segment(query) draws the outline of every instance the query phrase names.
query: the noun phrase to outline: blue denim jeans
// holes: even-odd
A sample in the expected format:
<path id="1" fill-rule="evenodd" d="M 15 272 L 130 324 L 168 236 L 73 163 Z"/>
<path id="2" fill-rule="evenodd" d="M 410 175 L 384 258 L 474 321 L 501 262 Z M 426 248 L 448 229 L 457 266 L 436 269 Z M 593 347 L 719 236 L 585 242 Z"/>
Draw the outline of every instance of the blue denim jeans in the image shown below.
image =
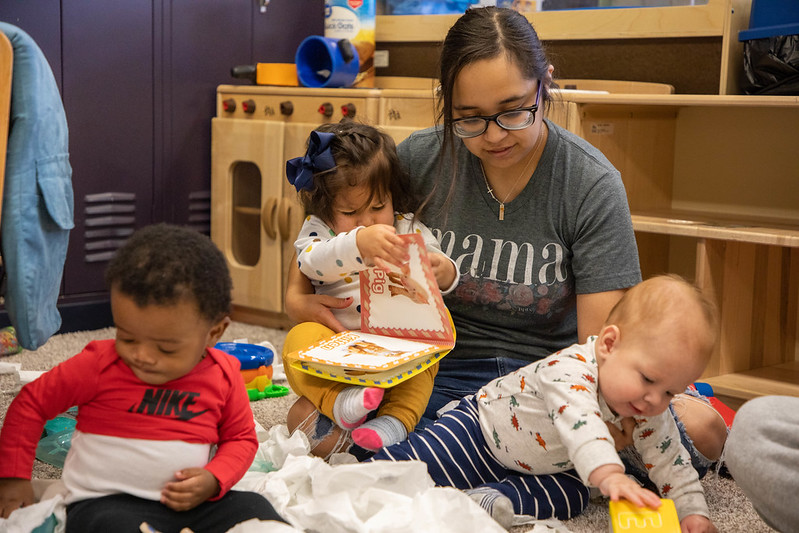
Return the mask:
<path id="1" fill-rule="evenodd" d="M 507 358 L 453 359 L 444 357 L 439 364 L 439 370 L 434 383 L 433 391 L 424 414 L 415 430 L 419 431 L 438 418 L 437 412 L 443 407 L 454 400 L 459 401 L 466 396 L 476 393 L 478 389 L 492 380 L 505 375 L 529 364 L 531 361 Z"/>
<path id="2" fill-rule="evenodd" d="M 715 463 L 715 462 L 707 458 L 700 452 L 695 447 L 682 422 L 675 411 L 673 404 L 670 404 L 669 410 L 674 418 L 680 433 L 682 443 L 691 456 L 692 465 L 697 472 L 701 479 Z M 627 473 L 632 475 L 644 485 L 657 493 L 657 490 L 649 479 L 647 473 L 648 470 L 640 455 L 631 445 L 618 452 L 625 466 Z M 707 398 L 695 390 L 688 388 L 683 393 L 706 402 Z"/>

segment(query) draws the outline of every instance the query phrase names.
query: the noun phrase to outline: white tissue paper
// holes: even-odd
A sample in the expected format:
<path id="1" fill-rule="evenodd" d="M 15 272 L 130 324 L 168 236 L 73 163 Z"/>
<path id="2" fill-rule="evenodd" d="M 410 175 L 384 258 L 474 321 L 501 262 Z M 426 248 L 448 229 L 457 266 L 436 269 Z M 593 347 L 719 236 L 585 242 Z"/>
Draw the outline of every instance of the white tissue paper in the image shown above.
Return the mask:
<path id="1" fill-rule="evenodd" d="M 0 362 L 0 374 L 11 374 L 13 373 L 18 374 L 21 368 L 21 363 Z"/>
<path id="2" fill-rule="evenodd" d="M 340 464 L 333 466 L 307 454 L 307 439 L 303 443 L 306 448 L 300 455 L 294 435 L 290 438 L 284 425 L 270 428 L 268 439 L 260 445 L 259 455 L 273 461 L 277 470 L 269 473 L 251 471 L 233 488 L 258 492 L 268 499 L 280 515 L 293 525 L 296 531 L 313 530 L 329 533 L 397 533 L 411 531 L 461 532 L 472 531 L 501 533 L 505 530 L 464 493 L 453 488 L 435 488 L 423 463 L 417 461 Z M 252 520 L 236 526 L 235 533 L 253 533 L 273 530 L 264 528 L 266 523 Z M 286 459 L 279 463 L 281 455 Z"/>
<path id="3" fill-rule="evenodd" d="M 35 380 L 46 372 L 40 371 L 20 371 L 18 372 L 20 387 Z"/>
<path id="4" fill-rule="evenodd" d="M 260 443 L 253 465 L 234 489 L 258 492 L 266 497 L 278 512 L 290 525 L 253 519 L 231 528 L 231 533 L 301 533 L 305 531 L 317 531 L 327 533 L 402 533 L 413 531 L 503 533 L 504 529 L 463 492 L 450 488 L 435 487 L 423 463 L 417 461 L 358 463 L 349 454 L 340 454 L 329 464 L 318 458 L 310 456 L 307 438 L 300 431 L 290 436 L 284 424 L 267 429 L 257 426 Z M 50 486 L 40 503 L 15 512 L 9 520 L 0 519 L 0 531 L 12 533 L 28 532 L 49 519 L 55 522 L 55 533 L 63 532 L 65 513 L 62 494 Z M 568 533 L 558 521 L 540 523 L 533 531 Z"/>

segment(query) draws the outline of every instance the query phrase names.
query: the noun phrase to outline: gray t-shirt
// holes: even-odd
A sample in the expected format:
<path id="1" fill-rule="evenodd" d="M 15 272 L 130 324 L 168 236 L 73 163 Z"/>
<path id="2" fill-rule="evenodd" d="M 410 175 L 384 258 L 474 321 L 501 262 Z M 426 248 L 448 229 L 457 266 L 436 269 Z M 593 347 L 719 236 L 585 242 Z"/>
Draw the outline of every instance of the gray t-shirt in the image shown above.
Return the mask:
<path id="1" fill-rule="evenodd" d="M 449 358 L 509 357 L 528 360 L 538 359 L 577 342 L 576 295 L 621 289 L 636 285 L 641 279 L 636 245 L 626 195 L 620 175 L 602 153 L 582 139 L 548 121 L 549 135 L 540 161 L 524 191 L 505 205 L 504 221 L 498 221 L 499 204 L 488 194 L 479 159 L 470 153 L 459 139 L 454 139 L 458 170 L 454 192 L 448 206 L 443 206 L 450 188 L 451 156 L 440 156 L 441 132 L 437 127 L 416 132 L 398 146 L 399 158 L 408 171 L 415 186 L 423 196 L 433 193 L 428 207 L 421 218 L 439 240 L 443 251 L 455 261 L 460 273 L 459 287 L 445 298 L 457 329 L 457 343 Z"/>

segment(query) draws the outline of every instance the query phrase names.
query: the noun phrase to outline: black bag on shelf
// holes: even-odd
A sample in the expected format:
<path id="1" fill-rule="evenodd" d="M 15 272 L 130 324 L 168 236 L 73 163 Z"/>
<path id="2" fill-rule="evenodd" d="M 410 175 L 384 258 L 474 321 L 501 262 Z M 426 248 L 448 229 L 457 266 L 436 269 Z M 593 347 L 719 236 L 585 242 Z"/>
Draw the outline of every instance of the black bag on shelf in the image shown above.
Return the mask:
<path id="1" fill-rule="evenodd" d="M 799 95 L 799 35 L 778 35 L 774 36 L 744 41 L 743 60 L 745 78 L 742 82 L 742 89 L 745 94 L 752 95 Z"/>

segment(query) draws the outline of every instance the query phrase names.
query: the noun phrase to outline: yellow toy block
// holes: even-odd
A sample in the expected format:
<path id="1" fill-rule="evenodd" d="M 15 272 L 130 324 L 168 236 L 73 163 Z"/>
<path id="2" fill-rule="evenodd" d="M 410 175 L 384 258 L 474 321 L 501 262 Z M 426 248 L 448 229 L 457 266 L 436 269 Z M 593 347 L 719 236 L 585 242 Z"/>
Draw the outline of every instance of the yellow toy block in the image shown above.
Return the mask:
<path id="1" fill-rule="evenodd" d="M 681 529 L 675 506 L 673 500 L 667 499 L 661 499 L 661 506 L 656 510 L 644 507 L 638 507 L 626 500 L 610 501 L 609 505 L 610 523 L 610 533 L 656 532 L 663 533 L 680 533 Z"/>

